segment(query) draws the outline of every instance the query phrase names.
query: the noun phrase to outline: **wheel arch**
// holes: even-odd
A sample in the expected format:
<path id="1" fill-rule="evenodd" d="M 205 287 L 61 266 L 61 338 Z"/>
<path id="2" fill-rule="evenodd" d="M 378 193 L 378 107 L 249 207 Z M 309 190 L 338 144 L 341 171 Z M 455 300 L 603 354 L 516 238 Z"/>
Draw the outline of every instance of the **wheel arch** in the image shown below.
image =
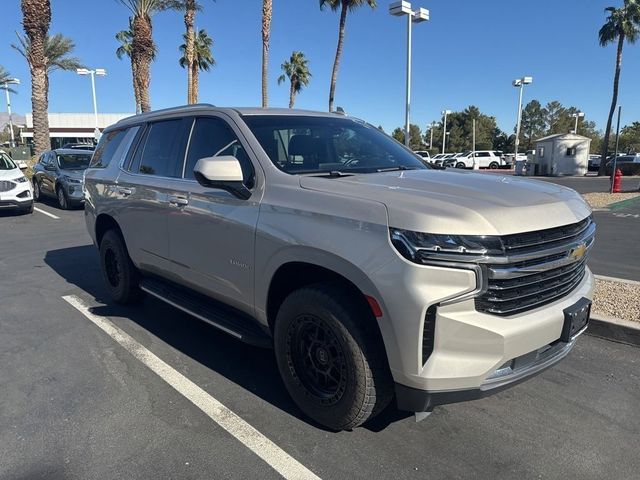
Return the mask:
<path id="1" fill-rule="evenodd" d="M 122 234 L 122 231 L 116 220 L 109 214 L 102 213 L 97 216 L 95 223 L 95 229 L 94 227 L 96 245 L 99 247 L 102 239 L 107 231 L 113 229 L 117 231 L 120 236 L 124 238 Z"/>

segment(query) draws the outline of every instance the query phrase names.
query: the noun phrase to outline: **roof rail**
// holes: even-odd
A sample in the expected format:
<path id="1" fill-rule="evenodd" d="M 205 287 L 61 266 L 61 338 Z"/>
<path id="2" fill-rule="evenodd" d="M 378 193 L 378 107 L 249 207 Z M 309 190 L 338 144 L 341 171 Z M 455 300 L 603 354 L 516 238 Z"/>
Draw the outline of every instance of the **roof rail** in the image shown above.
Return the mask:
<path id="1" fill-rule="evenodd" d="M 119 120 L 117 123 L 128 121 L 133 118 L 139 119 L 143 119 L 149 117 L 155 116 L 161 114 L 187 110 L 196 110 L 206 108 L 215 108 L 215 105 L 208 103 L 198 103 L 196 104 L 184 105 L 166 108 L 142 113 L 129 117 Z"/>

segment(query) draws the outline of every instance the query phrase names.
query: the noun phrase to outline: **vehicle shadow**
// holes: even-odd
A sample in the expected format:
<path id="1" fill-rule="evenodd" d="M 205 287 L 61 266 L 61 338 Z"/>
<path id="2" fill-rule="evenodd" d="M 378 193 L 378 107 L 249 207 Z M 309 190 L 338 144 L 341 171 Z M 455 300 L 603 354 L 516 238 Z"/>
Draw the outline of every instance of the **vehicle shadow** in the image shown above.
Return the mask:
<path id="1" fill-rule="evenodd" d="M 91 309 L 97 315 L 113 318 L 117 325 L 117 317 L 127 318 L 177 350 L 283 411 L 318 428 L 323 428 L 304 416 L 290 398 L 281 380 L 273 351 L 248 345 L 237 340 L 211 326 L 152 297 L 146 296 L 139 305 L 123 306 L 111 303 L 102 281 L 97 250 L 92 245 L 48 251 L 45 256 L 45 263 L 71 284 L 76 286 L 104 305 Z M 409 415 L 398 411 L 393 404 L 364 427 L 378 432 L 395 421 L 405 418 Z"/>

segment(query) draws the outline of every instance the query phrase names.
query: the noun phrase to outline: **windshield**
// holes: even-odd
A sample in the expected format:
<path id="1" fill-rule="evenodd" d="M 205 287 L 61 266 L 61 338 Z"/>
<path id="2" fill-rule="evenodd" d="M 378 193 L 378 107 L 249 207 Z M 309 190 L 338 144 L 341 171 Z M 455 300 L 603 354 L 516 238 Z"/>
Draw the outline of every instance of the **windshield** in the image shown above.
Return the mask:
<path id="1" fill-rule="evenodd" d="M 0 153 L 0 170 L 12 170 L 17 168 L 16 164 L 15 164 L 9 156 L 4 153 Z"/>
<path id="2" fill-rule="evenodd" d="M 372 173 L 389 170 L 422 169 L 428 168 L 410 151 L 375 127 L 353 119 L 345 118 L 258 115 L 244 117 L 246 122 L 275 166 L 289 174 L 322 173 L 338 172 L 345 173 Z"/>
<path id="3" fill-rule="evenodd" d="M 66 170 L 83 170 L 88 167 L 90 162 L 91 156 L 86 154 L 58 154 L 57 156 L 59 168 Z"/>

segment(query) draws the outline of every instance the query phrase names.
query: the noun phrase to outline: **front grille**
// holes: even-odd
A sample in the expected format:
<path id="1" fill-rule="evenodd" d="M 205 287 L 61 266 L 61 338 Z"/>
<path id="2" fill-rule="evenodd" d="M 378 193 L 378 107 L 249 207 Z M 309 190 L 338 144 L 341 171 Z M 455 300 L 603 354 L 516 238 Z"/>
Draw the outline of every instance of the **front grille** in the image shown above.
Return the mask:
<path id="1" fill-rule="evenodd" d="M 483 270 L 487 278 L 486 287 L 481 295 L 476 298 L 476 309 L 482 312 L 504 316 L 512 315 L 537 308 L 564 297 L 580 284 L 585 275 L 587 254 L 594 241 L 595 225 L 590 217 L 578 223 L 557 228 L 502 237 L 505 252 L 505 256 L 483 266 Z"/>
<path id="2" fill-rule="evenodd" d="M 9 181 L 0 181 L 0 192 L 7 192 L 11 190 L 16 187 L 16 183 Z"/>

